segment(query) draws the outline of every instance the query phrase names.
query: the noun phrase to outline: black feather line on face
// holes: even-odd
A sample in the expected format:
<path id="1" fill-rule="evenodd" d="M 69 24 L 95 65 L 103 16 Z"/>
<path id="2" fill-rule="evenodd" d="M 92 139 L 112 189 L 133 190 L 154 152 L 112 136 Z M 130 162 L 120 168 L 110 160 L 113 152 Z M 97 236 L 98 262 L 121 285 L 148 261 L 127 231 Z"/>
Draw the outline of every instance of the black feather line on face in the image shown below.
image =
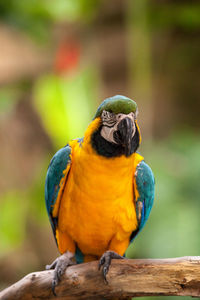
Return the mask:
<path id="1" fill-rule="evenodd" d="M 92 134 L 91 141 L 92 148 L 100 155 L 106 157 L 117 157 L 123 155 L 125 155 L 125 149 L 122 145 L 116 144 L 109 142 L 102 137 L 100 133 L 101 131 L 102 126 L 100 126 L 99 129 Z M 139 134 L 136 124 L 136 131 L 131 141 L 131 151 L 129 156 L 135 152 L 136 152 L 139 146 Z"/>

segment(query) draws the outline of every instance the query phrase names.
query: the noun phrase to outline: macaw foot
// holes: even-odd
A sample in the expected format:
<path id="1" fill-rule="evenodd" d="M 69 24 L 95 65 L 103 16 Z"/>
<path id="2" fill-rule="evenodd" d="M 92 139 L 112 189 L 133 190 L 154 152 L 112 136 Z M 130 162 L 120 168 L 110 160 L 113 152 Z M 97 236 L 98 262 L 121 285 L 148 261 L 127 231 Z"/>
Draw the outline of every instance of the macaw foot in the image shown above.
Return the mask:
<path id="1" fill-rule="evenodd" d="M 105 283 L 108 284 L 107 277 L 106 277 L 108 273 L 112 258 L 113 259 L 124 259 L 124 257 L 120 256 L 120 255 L 113 251 L 106 251 L 101 257 L 99 261 L 99 270 L 100 270 L 102 266 L 102 269 L 104 280 Z"/>
<path id="2" fill-rule="evenodd" d="M 52 283 L 52 292 L 56 297 L 55 288 L 60 280 L 62 275 L 63 275 L 68 266 L 70 266 L 76 264 L 75 260 L 73 260 L 74 256 L 74 254 L 68 251 L 59 257 L 55 259 L 51 265 L 46 265 L 46 270 L 54 269 L 54 271 Z"/>

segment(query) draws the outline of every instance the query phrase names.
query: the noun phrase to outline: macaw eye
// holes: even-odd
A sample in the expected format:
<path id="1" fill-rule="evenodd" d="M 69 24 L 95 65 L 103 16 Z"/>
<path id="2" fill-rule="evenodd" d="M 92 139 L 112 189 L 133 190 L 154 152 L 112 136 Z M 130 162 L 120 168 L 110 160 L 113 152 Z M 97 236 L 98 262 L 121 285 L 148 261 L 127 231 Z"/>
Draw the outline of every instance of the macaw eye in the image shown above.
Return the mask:
<path id="1" fill-rule="evenodd" d="M 107 114 L 106 111 L 103 111 L 102 113 L 102 117 L 106 117 Z"/>
<path id="2" fill-rule="evenodd" d="M 119 120 L 122 118 L 122 114 L 118 114 L 117 117 L 118 121 Z"/>

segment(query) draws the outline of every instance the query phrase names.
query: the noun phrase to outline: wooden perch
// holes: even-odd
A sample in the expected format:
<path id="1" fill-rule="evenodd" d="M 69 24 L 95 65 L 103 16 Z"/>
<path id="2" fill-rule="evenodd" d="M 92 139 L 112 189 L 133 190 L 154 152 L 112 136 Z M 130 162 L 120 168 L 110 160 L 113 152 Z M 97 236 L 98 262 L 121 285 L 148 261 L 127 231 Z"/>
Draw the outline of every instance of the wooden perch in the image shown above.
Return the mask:
<path id="1" fill-rule="evenodd" d="M 102 274 L 98 269 L 98 261 L 72 266 L 68 268 L 60 283 L 56 288 L 57 298 L 52 294 L 51 285 L 53 271 L 44 271 L 29 274 L 19 281 L 1 292 L 0 297 L 1 300 L 22 299 L 52 299 L 57 300 L 66 299 L 111 299 L 115 297 L 123 299 L 127 297 L 152 296 L 156 296 L 160 295 L 167 296 L 187 296 L 200 297 L 200 257 L 181 257 L 183 258 L 163 259 L 137 259 L 113 260 L 108 275 L 108 285 L 104 284 Z"/>

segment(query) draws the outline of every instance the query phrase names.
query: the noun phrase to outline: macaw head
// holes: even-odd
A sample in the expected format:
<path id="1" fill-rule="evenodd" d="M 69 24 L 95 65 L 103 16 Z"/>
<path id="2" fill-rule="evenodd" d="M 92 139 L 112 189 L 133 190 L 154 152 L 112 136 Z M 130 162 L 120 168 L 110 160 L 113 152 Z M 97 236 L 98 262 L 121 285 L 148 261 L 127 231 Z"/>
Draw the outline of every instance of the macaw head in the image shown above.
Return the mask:
<path id="1" fill-rule="evenodd" d="M 139 128 L 136 120 L 138 111 L 136 102 L 124 96 L 116 95 L 116 96 L 105 99 L 98 108 L 94 119 L 100 118 L 99 128 L 93 133 L 92 140 L 92 145 L 99 154 L 110 157 L 119 156 L 123 154 L 128 157 L 137 150 L 141 139 L 140 134 Z"/>

